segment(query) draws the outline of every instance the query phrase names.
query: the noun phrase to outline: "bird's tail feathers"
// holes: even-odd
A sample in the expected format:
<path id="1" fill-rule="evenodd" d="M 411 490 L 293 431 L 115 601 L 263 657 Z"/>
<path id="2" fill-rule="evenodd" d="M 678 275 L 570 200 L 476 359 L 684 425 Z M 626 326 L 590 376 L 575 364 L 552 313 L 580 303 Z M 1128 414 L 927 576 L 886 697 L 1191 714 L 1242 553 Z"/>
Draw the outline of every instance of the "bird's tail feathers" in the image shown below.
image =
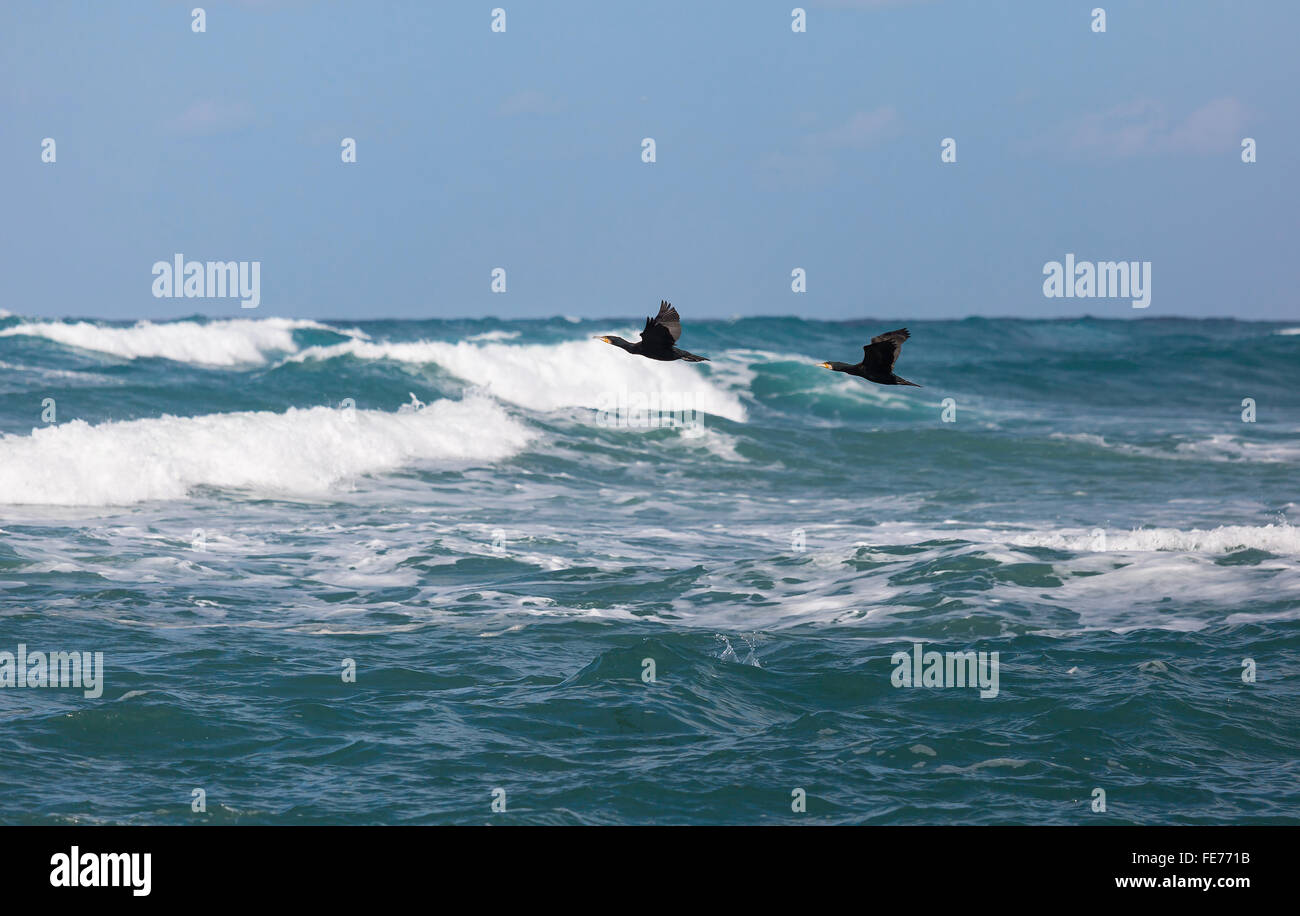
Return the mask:
<path id="1" fill-rule="evenodd" d="M 699 356 L 674 347 L 674 351 L 683 361 L 692 362 L 710 361 L 708 357 Z"/>
<path id="2" fill-rule="evenodd" d="M 918 384 L 902 378 L 903 377 L 895 376 L 895 380 L 896 384 L 900 385 L 916 387 L 924 387 Z"/>

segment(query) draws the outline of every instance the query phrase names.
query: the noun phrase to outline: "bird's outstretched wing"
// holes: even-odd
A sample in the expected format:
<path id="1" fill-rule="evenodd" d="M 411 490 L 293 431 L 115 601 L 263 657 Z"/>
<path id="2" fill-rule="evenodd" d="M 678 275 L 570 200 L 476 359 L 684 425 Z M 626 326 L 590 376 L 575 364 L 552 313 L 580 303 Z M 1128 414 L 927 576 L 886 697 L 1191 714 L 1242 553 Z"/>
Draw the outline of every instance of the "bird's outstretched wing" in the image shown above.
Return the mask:
<path id="1" fill-rule="evenodd" d="M 902 344 L 911 336 L 906 327 L 893 331 L 884 333 L 873 338 L 869 344 L 864 346 L 864 365 L 868 370 L 883 373 L 890 373 L 900 353 Z"/>
<path id="2" fill-rule="evenodd" d="M 653 318 L 647 318 L 645 327 L 641 334 L 641 339 L 650 347 L 656 349 L 671 349 L 681 334 L 680 317 L 675 308 L 666 301 L 662 301 L 658 315 Z"/>

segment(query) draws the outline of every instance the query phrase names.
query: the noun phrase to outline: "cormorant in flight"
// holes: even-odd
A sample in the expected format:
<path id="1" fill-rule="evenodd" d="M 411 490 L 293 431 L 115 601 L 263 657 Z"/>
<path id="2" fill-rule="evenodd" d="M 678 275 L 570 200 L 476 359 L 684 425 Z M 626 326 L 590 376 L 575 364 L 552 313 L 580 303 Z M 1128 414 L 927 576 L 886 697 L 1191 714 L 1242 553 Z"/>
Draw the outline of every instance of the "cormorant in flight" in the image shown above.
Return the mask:
<path id="1" fill-rule="evenodd" d="M 707 357 L 699 356 L 677 348 L 675 344 L 681 333 L 680 317 L 676 309 L 666 301 L 662 301 L 657 317 L 647 319 L 639 341 L 632 343 L 617 336 L 600 336 L 596 338 L 631 353 L 662 361 L 684 360 L 690 362 L 708 361 Z"/>
<path id="2" fill-rule="evenodd" d="M 903 328 L 875 336 L 868 345 L 863 346 L 864 354 L 862 362 L 855 364 L 836 362 L 822 362 L 820 367 L 857 376 L 882 385 L 899 385 L 923 387 L 893 374 L 893 367 L 900 353 L 902 344 L 911 336 L 907 328 Z"/>

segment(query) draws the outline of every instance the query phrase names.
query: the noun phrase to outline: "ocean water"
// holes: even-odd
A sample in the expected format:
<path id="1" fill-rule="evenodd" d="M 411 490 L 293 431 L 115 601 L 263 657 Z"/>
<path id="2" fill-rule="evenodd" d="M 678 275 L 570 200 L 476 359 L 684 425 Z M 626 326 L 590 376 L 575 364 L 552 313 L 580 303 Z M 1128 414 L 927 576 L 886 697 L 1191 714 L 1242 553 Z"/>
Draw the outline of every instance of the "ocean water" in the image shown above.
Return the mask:
<path id="1" fill-rule="evenodd" d="M 633 337 L 640 320 L 316 321 L 261 318 L 113 323 L 4 316 L 0 328 L 0 652 L 103 652 L 102 695 L 70 687 L 0 687 L 0 821 L 8 823 L 1243 823 L 1300 821 L 1300 324 L 1185 320 L 993 320 L 833 323 L 781 318 L 687 321 L 681 346 L 713 358 L 701 365 L 651 363 L 590 339 L 605 332 Z M 997 653 L 997 696 L 969 686 L 895 686 L 916 644 L 924 651 Z M 912 332 L 896 370 L 924 388 L 881 388 L 816 367 L 823 360 L 855 361 L 868 337 L 908 323 Z M 678 426 L 647 426 L 640 411 L 650 398 L 690 408 Z"/>

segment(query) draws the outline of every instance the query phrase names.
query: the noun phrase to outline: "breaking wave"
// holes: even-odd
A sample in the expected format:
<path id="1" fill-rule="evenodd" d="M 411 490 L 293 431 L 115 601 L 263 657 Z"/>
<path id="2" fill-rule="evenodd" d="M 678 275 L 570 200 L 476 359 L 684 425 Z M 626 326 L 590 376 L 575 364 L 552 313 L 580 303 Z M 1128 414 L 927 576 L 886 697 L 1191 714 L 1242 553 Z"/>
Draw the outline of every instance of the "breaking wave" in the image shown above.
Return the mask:
<path id="1" fill-rule="evenodd" d="M 608 399 L 623 391 L 651 394 L 688 396 L 695 409 L 741 423 L 747 419 L 747 410 L 736 393 L 722 388 L 697 367 L 679 363 L 662 363 L 631 356 L 608 345 L 591 340 L 544 344 L 509 345 L 498 343 L 445 342 L 425 340 L 409 342 L 377 342 L 355 339 L 332 345 L 309 347 L 287 359 L 291 361 L 326 360 L 347 357 L 365 360 L 388 360 L 417 364 L 433 364 L 503 400 L 531 410 L 545 411 L 576 407 L 597 409 L 610 406 Z"/>
<path id="2" fill-rule="evenodd" d="M 30 435 L 0 436 L 0 503 L 22 505 L 114 505 L 183 498 L 201 486 L 251 491 L 263 496 L 324 496 L 353 478 L 415 465 L 496 462 L 520 452 L 533 435 L 490 398 L 472 397 L 462 401 L 437 401 L 421 409 L 392 412 L 316 407 L 275 413 L 260 411 L 185 417 L 170 416 L 90 425 L 81 420 L 34 430 Z"/>
<path id="3" fill-rule="evenodd" d="M 300 329 L 321 330 L 358 337 L 359 331 L 342 331 L 312 320 L 281 318 L 261 319 L 236 319 L 201 322 L 189 320 L 157 323 L 145 320 L 124 327 L 86 322 L 35 321 L 22 323 L 0 330 L 0 337 L 30 336 L 44 338 L 63 345 L 107 354 L 124 359 L 161 358 L 204 366 L 231 366 L 266 363 L 269 354 L 297 352 L 293 331 Z"/>

